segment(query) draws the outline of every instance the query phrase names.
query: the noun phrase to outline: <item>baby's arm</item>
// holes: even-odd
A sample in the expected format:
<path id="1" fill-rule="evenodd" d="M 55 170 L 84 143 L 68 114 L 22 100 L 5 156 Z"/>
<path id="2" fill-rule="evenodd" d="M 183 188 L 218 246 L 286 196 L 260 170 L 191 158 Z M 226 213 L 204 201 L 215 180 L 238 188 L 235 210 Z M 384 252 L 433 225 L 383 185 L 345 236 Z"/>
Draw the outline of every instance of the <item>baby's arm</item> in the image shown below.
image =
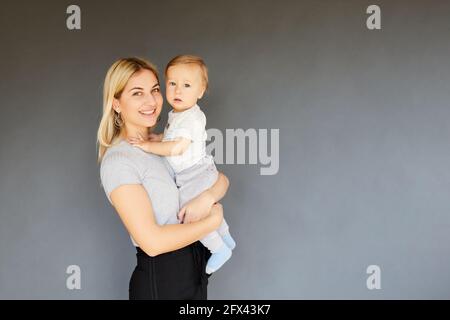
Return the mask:
<path id="1" fill-rule="evenodd" d="M 161 142 L 163 138 L 164 134 L 163 133 L 159 134 L 154 133 L 150 133 L 149 135 L 149 139 L 150 141 Z"/>
<path id="2" fill-rule="evenodd" d="M 140 148 L 144 151 L 162 156 L 175 156 L 183 154 L 187 149 L 191 143 L 191 140 L 186 138 L 180 137 L 174 139 L 170 141 L 153 141 L 145 140 L 140 137 L 138 138 L 128 138 L 128 142 L 133 145 Z"/>

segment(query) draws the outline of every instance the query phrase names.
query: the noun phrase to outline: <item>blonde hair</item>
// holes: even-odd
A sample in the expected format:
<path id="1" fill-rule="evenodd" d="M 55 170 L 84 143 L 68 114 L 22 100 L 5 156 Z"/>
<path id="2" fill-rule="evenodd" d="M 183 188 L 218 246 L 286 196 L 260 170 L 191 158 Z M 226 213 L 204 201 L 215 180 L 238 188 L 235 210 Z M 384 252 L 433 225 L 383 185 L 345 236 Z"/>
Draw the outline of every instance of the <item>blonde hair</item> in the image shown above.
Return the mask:
<path id="1" fill-rule="evenodd" d="M 159 83 L 159 78 L 157 70 L 155 66 L 149 62 L 143 59 L 135 57 L 118 59 L 109 69 L 105 78 L 103 90 L 103 114 L 99 126 L 97 134 L 98 156 L 98 162 L 101 161 L 107 149 L 116 143 L 121 133 L 121 128 L 116 126 L 114 122 L 114 118 L 116 112 L 113 108 L 113 98 L 119 99 L 129 79 L 137 72 L 144 69 L 151 71 L 155 76 Z"/>
<path id="2" fill-rule="evenodd" d="M 200 67 L 203 81 L 205 86 L 205 90 L 209 89 L 208 88 L 208 70 L 202 58 L 199 57 L 194 55 L 179 55 L 170 60 L 165 69 L 165 75 L 167 78 L 167 72 L 170 67 L 182 64 L 194 64 Z"/>

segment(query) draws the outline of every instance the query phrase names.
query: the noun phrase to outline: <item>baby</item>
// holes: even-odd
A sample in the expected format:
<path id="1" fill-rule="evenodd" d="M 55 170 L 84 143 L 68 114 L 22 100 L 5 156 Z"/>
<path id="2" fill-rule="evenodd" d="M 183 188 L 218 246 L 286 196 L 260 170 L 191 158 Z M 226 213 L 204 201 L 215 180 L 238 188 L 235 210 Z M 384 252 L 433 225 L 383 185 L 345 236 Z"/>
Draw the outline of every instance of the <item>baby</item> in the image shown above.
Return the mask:
<path id="1" fill-rule="evenodd" d="M 175 180 L 179 190 L 181 208 L 189 201 L 213 185 L 217 181 L 218 173 L 212 156 L 206 154 L 206 144 L 207 134 L 205 128 L 207 119 L 196 102 L 202 97 L 208 86 L 208 79 L 207 68 L 202 59 L 198 57 L 189 55 L 181 55 L 172 59 L 168 64 L 165 70 L 166 84 L 166 99 L 173 109 L 168 113 L 168 122 L 162 135 L 152 134 L 149 141 L 145 141 L 142 137 L 137 139 L 129 139 L 129 142 L 145 151 L 162 156 L 165 156 L 175 173 Z M 229 227 L 224 219 L 219 228 L 200 240 L 211 252 L 211 256 L 207 262 L 206 273 L 210 274 L 216 271 L 229 259 L 236 244 L 229 232 Z"/>

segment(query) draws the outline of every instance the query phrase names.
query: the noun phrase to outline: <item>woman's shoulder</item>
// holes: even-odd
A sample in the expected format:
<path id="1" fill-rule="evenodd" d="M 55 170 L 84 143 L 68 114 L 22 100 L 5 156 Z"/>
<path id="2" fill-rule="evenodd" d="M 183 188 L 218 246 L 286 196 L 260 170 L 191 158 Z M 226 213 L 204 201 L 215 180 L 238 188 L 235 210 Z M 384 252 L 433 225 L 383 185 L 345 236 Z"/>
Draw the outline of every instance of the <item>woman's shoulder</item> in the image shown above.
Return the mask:
<path id="1" fill-rule="evenodd" d="M 109 171 L 113 171 L 119 168 L 127 167 L 132 168 L 140 174 L 143 174 L 149 170 L 154 171 L 160 171 L 163 167 L 165 170 L 164 158 L 156 155 L 147 153 L 139 148 L 133 146 L 124 140 L 122 140 L 108 149 L 105 153 L 101 162 L 101 170 L 107 167 L 110 168 Z M 156 169 L 158 170 L 151 170 Z"/>
<path id="2" fill-rule="evenodd" d="M 100 179 L 109 201 L 111 202 L 110 195 L 113 190 L 118 187 L 125 184 L 142 184 L 142 170 L 137 166 L 131 151 L 122 141 L 108 148 L 102 159 L 100 167 Z"/>
<path id="3" fill-rule="evenodd" d="M 101 164 L 102 168 L 106 166 L 112 166 L 124 164 L 132 165 L 136 162 L 135 160 L 135 156 L 133 155 L 133 151 L 127 143 L 123 141 L 120 141 L 107 149 L 102 159 Z"/>

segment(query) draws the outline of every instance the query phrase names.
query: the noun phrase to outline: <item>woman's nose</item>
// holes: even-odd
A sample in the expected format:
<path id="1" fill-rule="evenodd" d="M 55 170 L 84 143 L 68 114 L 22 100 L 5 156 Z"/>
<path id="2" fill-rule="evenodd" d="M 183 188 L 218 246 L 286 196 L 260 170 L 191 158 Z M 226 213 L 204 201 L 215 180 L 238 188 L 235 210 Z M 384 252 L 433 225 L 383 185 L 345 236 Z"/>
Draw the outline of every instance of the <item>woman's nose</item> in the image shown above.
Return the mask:
<path id="1" fill-rule="evenodd" d="M 145 101 L 145 104 L 150 106 L 154 106 L 156 105 L 156 101 L 155 97 L 151 94 L 148 94 Z"/>

